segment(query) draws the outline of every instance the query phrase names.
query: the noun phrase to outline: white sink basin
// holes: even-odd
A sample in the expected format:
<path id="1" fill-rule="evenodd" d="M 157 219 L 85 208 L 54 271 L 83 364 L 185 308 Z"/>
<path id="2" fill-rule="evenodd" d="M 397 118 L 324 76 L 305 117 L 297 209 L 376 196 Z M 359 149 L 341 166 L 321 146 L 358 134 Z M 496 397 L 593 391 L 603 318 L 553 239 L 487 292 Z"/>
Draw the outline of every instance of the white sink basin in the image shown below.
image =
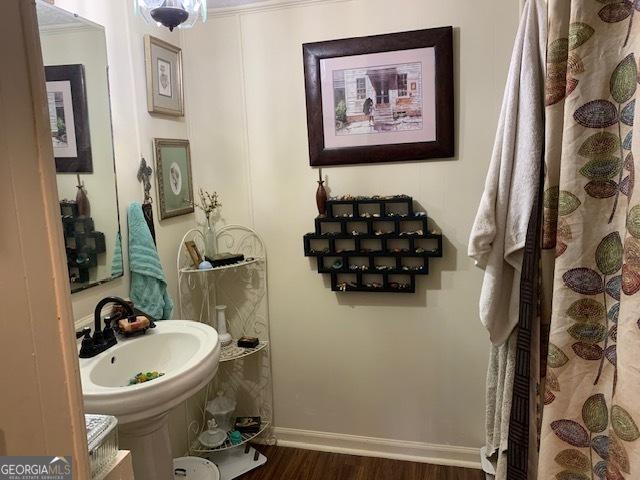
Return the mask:
<path id="1" fill-rule="evenodd" d="M 141 420 L 167 411 L 195 393 L 212 379 L 217 370 L 220 352 L 217 332 L 206 324 L 182 320 L 157 321 L 155 329 L 149 329 L 144 335 L 127 339 L 120 339 L 116 345 L 93 358 L 80 359 L 81 378 L 85 409 L 87 413 L 109 414 L 118 417 L 120 424 Z M 129 380 L 138 373 L 150 371 L 165 373 L 162 377 L 140 384 L 129 386 Z"/>
<path id="2" fill-rule="evenodd" d="M 84 403 L 86 413 L 108 414 L 118 417 L 122 447 L 132 449 L 136 480 L 172 478 L 168 437 L 167 416 L 168 411 L 199 391 L 212 379 L 217 371 L 220 354 L 218 335 L 215 329 L 205 324 L 184 320 L 166 320 L 156 322 L 156 328 L 147 330 L 146 334 L 128 339 L 119 339 L 116 345 L 93 358 L 79 359 Z M 129 382 L 138 372 L 158 371 L 165 374 L 157 379 L 130 386 Z"/>

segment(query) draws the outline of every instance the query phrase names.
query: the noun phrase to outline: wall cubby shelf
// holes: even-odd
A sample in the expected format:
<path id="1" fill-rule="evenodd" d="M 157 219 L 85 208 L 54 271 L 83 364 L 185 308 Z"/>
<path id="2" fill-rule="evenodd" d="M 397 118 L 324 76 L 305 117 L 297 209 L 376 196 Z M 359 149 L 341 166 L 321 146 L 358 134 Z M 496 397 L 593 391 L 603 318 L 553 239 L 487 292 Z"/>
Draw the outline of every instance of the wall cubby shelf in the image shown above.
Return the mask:
<path id="1" fill-rule="evenodd" d="M 95 230 L 94 220 L 88 216 L 83 216 L 79 214 L 77 202 L 66 200 L 59 201 L 65 244 L 69 277 L 71 284 L 71 289 L 73 293 L 88 287 L 91 280 L 91 271 L 98 268 L 99 255 L 106 253 L 106 243 L 104 233 Z"/>
<path id="2" fill-rule="evenodd" d="M 374 292 L 415 293 L 415 276 L 429 274 L 429 258 L 442 256 L 442 233 L 429 229 L 427 212 L 414 212 L 413 198 L 403 194 L 384 197 L 358 197 L 344 196 L 327 200 L 327 215 L 315 218 L 315 232 L 304 235 L 304 256 L 316 258 L 318 273 L 331 275 L 331 290 L 338 292 L 347 292 L 351 291 Z"/>

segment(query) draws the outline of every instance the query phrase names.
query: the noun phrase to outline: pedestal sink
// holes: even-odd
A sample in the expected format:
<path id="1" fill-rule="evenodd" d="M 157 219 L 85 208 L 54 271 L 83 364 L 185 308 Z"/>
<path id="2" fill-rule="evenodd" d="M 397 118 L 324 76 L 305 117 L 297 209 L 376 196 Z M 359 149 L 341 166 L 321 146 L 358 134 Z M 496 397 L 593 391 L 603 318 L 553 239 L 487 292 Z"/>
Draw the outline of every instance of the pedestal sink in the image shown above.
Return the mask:
<path id="1" fill-rule="evenodd" d="M 192 321 L 180 320 L 165 320 L 156 323 L 157 327 L 140 336 L 129 339 L 120 339 L 116 345 L 91 359 L 80 359 L 80 368 L 85 411 L 90 413 L 114 415 L 118 418 L 120 446 L 132 452 L 135 480 L 173 480 L 172 458 L 167 420 L 169 410 L 197 392 L 211 380 L 217 371 L 220 354 L 218 333 L 208 325 Z M 129 386 L 129 380 L 138 373 L 156 371 L 165 374 L 159 378 L 140 384 Z"/>

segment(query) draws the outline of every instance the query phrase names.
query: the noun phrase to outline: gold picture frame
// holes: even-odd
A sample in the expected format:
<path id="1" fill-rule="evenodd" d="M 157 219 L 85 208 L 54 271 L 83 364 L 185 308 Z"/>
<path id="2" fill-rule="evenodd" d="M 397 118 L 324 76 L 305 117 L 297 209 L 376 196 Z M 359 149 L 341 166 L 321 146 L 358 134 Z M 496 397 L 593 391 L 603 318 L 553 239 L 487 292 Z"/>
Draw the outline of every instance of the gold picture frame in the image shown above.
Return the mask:
<path id="1" fill-rule="evenodd" d="M 180 48 L 148 34 L 144 36 L 147 101 L 148 112 L 174 116 L 184 116 L 184 106 L 182 52 Z"/>
<path id="2" fill-rule="evenodd" d="M 203 260 L 203 258 L 197 246 L 194 241 L 185 241 L 185 246 L 194 267 L 197 268 Z"/>

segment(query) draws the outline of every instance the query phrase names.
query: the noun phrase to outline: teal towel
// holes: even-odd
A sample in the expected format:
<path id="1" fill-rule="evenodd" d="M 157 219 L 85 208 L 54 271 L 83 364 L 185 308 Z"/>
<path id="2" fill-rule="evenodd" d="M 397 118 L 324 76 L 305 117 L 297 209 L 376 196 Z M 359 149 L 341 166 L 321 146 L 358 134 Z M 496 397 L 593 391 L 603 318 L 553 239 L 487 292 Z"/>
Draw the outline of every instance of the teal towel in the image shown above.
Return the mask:
<path id="1" fill-rule="evenodd" d="M 116 237 L 114 252 L 111 268 L 111 274 L 112 278 L 122 276 L 124 272 L 123 271 L 122 245 L 120 231 L 118 231 Z"/>
<path id="2" fill-rule="evenodd" d="M 173 302 L 168 292 L 165 277 L 155 245 L 146 221 L 140 204 L 134 201 L 128 208 L 129 265 L 131 274 L 130 291 L 130 298 L 136 307 L 156 319 L 169 319 L 173 308 Z"/>

